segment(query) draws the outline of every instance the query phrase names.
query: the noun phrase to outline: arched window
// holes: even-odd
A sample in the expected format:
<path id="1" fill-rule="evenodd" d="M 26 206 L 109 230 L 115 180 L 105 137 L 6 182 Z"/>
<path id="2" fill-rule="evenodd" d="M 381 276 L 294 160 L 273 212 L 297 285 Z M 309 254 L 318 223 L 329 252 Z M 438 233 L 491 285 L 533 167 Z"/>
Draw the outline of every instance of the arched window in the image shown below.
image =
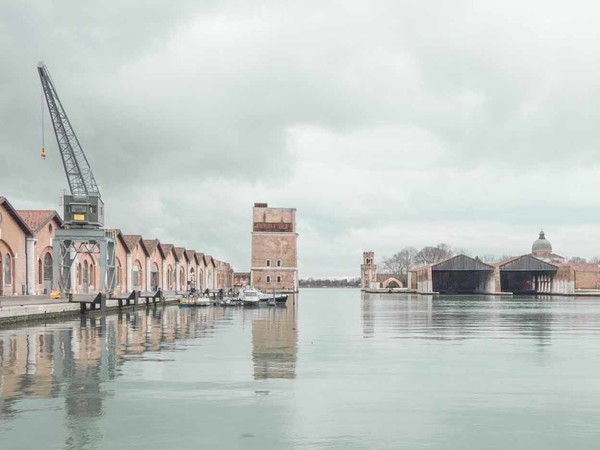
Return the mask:
<path id="1" fill-rule="evenodd" d="M 5 256 L 4 261 L 4 284 L 9 285 L 13 284 L 12 283 L 12 260 L 11 256 L 7 253 Z"/>
<path id="2" fill-rule="evenodd" d="M 43 269 L 42 260 L 40 257 L 38 260 L 38 284 L 43 284 Z"/>
<path id="3" fill-rule="evenodd" d="M 122 278 L 122 267 L 121 262 L 117 259 L 116 278 L 116 286 L 120 288 L 121 288 Z"/>
<path id="4" fill-rule="evenodd" d="M 53 271 L 52 265 L 53 267 L 53 262 L 52 257 L 50 253 L 46 253 L 44 257 L 44 270 L 43 279 L 46 281 L 52 281 L 53 277 Z"/>
<path id="5" fill-rule="evenodd" d="M 133 266 L 132 271 L 133 269 L 133 277 L 132 277 L 134 289 L 139 289 L 140 287 L 140 267 L 138 262 L 136 262 Z"/>
<path id="6" fill-rule="evenodd" d="M 53 229 L 52 224 L 50 224 L 49 223 L 48 228 L 48 230 L 51 234 Z"/>
<path id="7" fill-rule="evenodd" d="M 77 270 L 77 284 L 80 285 L 82 284 L 82 270 L 81 263 L 78 263 Z"/>

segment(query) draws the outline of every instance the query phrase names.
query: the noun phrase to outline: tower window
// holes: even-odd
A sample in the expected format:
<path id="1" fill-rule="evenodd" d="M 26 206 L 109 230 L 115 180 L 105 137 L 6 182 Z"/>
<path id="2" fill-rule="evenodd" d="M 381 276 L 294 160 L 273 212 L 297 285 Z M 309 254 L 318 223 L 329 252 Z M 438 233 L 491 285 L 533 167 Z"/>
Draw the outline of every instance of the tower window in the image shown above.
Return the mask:
<path id="1" fill-rule="evenodd" d="M 277 260 L 277 267 L 281 267 L 281 260 Z"/>
<path id="2" fill-rule="evenodd" d="M 281 281 L 281 276 L 277 276 L 276 279 L 277 283 L 280 283 Z"/>
<path id="3" fill-rule="evenodd" d="M 266 277 L 266 282 L 269 283 L 271 282 L 271 277 L 269 276 Z"/>
<path id="4" fill-rule="evenodd" d="M 266 265 L 267 267 L 271 267 L 271 260 L 266 260 Z"/>

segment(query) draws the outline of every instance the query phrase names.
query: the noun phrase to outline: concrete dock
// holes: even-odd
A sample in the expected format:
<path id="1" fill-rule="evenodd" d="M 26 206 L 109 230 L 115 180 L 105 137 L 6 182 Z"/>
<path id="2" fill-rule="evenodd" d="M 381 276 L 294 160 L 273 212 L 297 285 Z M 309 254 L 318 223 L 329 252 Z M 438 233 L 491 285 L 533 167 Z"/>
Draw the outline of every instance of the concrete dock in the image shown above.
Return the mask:
<path id="1" fill-rule="evenodd" d="M 41 321 L 77 316 L 81 315 L 79 302 L 69 302 L 68 299 L 52 299 L 46 296 L 4 296 L 0 298 L 0 326 L 20 322 Z M 113 312 L 122 309 L 144 308 L 148 307 L 143 303 L 140 303 L 136 306 L 131 306 L 119 308 L 117 299 L 107 299 L 105 312 Z M 178 296 L 166 295 L 163 303 L 173 303 L 178 301 Z M 86 314 L 99 314 L 99 311 L 93 311 Z"/>

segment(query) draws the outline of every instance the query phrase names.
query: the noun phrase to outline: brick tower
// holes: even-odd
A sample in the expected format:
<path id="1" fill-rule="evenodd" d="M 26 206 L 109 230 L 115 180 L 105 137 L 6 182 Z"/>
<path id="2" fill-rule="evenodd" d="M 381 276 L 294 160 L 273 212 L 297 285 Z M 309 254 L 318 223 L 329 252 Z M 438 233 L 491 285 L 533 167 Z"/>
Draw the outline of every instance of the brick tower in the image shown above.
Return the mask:
<path id="1" fill-rule="evenodd" d="M 374 252 L 363 252 L 363 263 L 361 266 L 361 289 L 368 289 L 371 283 L 377 282 L 377 266 L 374 262 Z"/>
<path id="2" fill-rule="evenodd" d="M 275 291 L 298 292 L 297 236 L 295 216 L 296 208 L 269 208 L 266 203 L 254 203 L 253 218 L 251 260 L 251 284 L 257 289 L 267 292 Z"/>

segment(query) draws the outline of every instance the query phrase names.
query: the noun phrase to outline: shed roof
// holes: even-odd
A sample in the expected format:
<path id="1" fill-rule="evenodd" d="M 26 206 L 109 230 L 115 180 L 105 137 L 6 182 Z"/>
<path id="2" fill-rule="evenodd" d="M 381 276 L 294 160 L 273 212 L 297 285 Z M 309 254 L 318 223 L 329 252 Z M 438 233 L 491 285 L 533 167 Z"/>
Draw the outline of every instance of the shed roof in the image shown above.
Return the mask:
<path id="1" fill-rule="evenodd" d="M 143 239 L 143 243 L 146 248 L 149 255 L 150 255 L 158 248 L 159 251 L 164 258 L 164 254 L 161 247 L 158 239 L 148 240 Z"/>
<path id="2" fill-rule="evenodd" d="M 142 240 L 142 236 L 140 235 L 123 235 L 123 241 L 125 242 L 128 252 L 131 253 L 135 247 Z"/>
<path id="3" fill-rule="evenodd" d="M 183 258 L 185 251 L 186 250 L 182 247 L 174 247 L 174 250 L 176 258 L 179 262 Z"/>
<path id="4" fill-rule="evenodd" d="M 197 265 L 197 260 L 195 260 L 195 256 L 196 254 L 195 250 L 185 250 L 186 258 L 187 256 L 188 261 L 190 261 L 194 260 L 194 261 Z"/>
<path id="5" fill-rule="evenodd" d="M 27 235 L 31 236 L 33 233 L 29 226 L 27 224 L 6 198 L 0 195 L 0 206 L 4 206 L 15 220 L 19 226 Z"/>
<path id="6" fill-rule="evenodd" d="M 517 257 L 508 259 L 499 263 L 499 267 L 501 271 L 546 271 L 558 271 L 558 266 L 549 263 L 528 254 Z"/>
<path id="7" fill-rule="evenodd" d="M 173 244 L 162 244 L 160 245 L 164 256 L 165 256 L 165 259 L 168 255 L 168 254 L 173 252 L 174 246 Z"/>
<path id="8" fill-rule="evenodd" d="M 493 271 L 495 267 L 482 262 L 478 259 L 475 259 L 465 255 L 457 255 L 439 263 L 432 265 L 432 270 L 437 271 Z"/>
<path id="9" fill-rule="evenodd" d="M 57 225 L 62 226 L 63 222 L 57 212 L 53 210 L 17 210 L 17 212 L 30 229 L 35 233 L 39 231 L 48 223 L 55 218 Z"/>

